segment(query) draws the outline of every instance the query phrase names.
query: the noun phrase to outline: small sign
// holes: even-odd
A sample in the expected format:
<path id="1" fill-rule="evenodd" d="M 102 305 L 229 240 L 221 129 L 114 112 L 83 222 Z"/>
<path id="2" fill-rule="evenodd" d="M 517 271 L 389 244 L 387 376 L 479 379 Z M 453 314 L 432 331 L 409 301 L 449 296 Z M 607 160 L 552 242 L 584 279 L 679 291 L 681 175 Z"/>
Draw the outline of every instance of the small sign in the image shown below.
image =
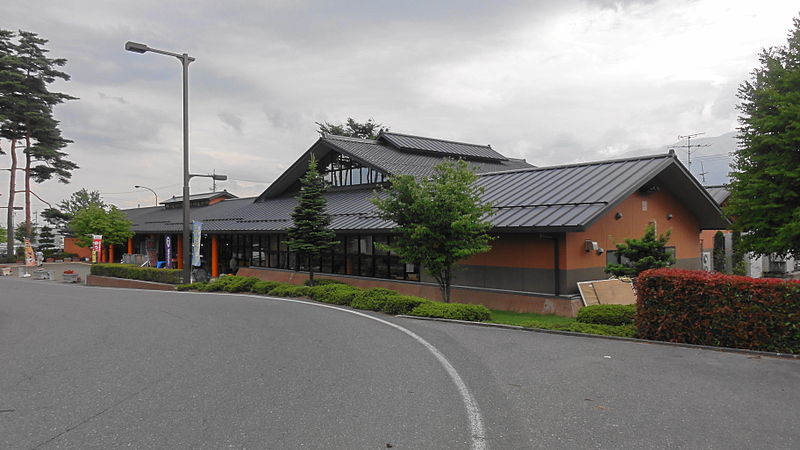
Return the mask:
<path id="1" fill-rule="evenodd" d="M 25 246 L 25 265 L 29 267 L 36 266 L 36 262 L 33 250 L 31 244 L 30 239 L 26 238 L 24 242 Z"/>
<path id="2" fill-rule="evenodd" d="M 165 239 L 165 244 L 166 262 L 166 266 L 167 268 L 171 268 L 173 267 L 172 260 L 172 243 L 171 236 L 166 234 Z"/>
<path id="3" fill-rule="evenodd" d="M 102 235 L 92 235 L 92 263 L 98 263 L 98 256 L 102 250 Z"/>
<path id="4" fill-rule="evenodd" d="M 192 221 L 192 256 L 191 265 L 196 267 L 201 265 L 200 257 L 200 253 L 202 230 L 202 222 L 196 221 Z"/>

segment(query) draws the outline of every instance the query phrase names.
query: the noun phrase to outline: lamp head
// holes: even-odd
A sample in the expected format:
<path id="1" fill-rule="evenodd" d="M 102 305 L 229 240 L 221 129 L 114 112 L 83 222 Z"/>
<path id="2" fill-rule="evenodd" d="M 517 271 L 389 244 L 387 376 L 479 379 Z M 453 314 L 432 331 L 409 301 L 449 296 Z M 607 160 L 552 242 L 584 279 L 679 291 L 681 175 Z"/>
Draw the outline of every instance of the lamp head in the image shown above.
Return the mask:
<path id="1" fill-rule="evenodd" d="M 130 41 L 128 41 L 125 45 L 125 50 L 137 53 L 144 53 L 146 52 L 150 49 L 147 45 Z"/>

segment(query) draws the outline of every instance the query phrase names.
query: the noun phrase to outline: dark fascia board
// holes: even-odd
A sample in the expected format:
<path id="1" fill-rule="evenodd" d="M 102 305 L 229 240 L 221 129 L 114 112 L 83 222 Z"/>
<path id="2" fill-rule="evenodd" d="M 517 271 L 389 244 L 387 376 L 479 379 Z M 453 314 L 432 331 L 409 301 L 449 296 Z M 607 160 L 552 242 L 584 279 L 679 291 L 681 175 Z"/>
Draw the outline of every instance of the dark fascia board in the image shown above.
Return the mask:
<path id="1" fill-rule="evenodd" d="M 367 167 L 371 167 L 392 176 L 392 174 L 384 168 L 378 166 L 353 155 L 345 149 L 336 145 L 330 140 L 321 137 L 286 170 L 260 195 L 256 198 L 255 202 L 262 202 L 264 199 L 281 197 L 290 186 L 305 173 L 308 164 L 309 156 L 313 153 L 318 160 L 324 157 L 332 150 L 346 155 L 352 159 Z"/>

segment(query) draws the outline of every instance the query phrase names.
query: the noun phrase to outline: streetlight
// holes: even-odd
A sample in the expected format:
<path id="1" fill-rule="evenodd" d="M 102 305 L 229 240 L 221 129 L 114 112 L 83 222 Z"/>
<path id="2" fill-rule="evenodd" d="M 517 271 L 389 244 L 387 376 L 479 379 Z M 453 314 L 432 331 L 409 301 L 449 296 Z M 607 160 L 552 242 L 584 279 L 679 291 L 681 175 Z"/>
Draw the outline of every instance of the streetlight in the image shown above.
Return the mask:
<path id="1" fill-rule="evenodd" d="M 155 206 L 158 206 L 158 198 L 156 192 L 152 189 L 148 187 L 139 185 L 135 185 L 134 188 L 140 189 L 144 189 L 148 190 L 154 194 L 155 198 Z"/>
<path id="2" fill-rule="evenodd" d="M 183 217 L 182 236 L 183 246 L 182 250 L 183 266 L 183 283 L 187 284 L 191 282 L 190 239 L 191 235 L 190 224 L 189 179 L 190 181 L 189 166 L 189 146 L 188 123 L 188 67 L 191 62 L 195 61 L 195 58 L 190 56 L 186 53 L 181 54 L 155 49 L 144 44 L 128 41 L 125 45 L 125 50 L 137 53 L 142 53 L 151 52 L 176 57 L 181 61 L 183 73 L 183 203 Z"/>

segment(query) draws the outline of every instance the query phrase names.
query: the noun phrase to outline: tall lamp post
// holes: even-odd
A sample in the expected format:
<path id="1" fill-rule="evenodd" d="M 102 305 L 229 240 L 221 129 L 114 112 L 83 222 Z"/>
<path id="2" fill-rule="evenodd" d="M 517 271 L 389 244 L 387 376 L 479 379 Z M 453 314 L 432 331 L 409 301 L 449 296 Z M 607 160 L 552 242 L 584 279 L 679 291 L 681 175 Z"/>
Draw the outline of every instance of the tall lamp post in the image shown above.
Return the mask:
<path id="1" fill-rule="evenodd" d="M 155 198 L 155 206 L 158 206 L 158 198 L 156 192 L 152 189 L 148 187 L 140 185 L 135 185 L 134 188 L 140 189 L 144 189 L 148 190 L 154 194 Z"/>
<path id="2" fill-rule="evenodd" d="M 152 48 L 144 44 L 128 41 L 125 45 L 125 50 L 137 53 L 142 53 L 151 52 L 176 57 L 181 61 L 183 72 L 183 206 L 183 218 L 182 237 L 183 245 L 182 249 L 183 265 L 183 282 L 187 284 L 191 282 L 190 245 L 190 217 L 189 182 L 190 178 L 189 169 L 189 146 L 188 123 L 188 67 L 191 62 L 195 61 L 195 58 L 190 56 L 186 53 L 181 54 Z"/>

